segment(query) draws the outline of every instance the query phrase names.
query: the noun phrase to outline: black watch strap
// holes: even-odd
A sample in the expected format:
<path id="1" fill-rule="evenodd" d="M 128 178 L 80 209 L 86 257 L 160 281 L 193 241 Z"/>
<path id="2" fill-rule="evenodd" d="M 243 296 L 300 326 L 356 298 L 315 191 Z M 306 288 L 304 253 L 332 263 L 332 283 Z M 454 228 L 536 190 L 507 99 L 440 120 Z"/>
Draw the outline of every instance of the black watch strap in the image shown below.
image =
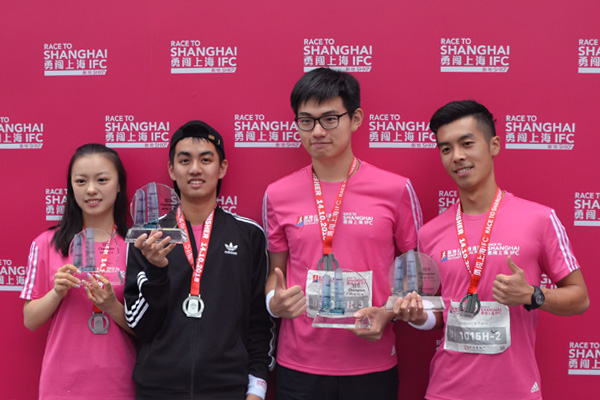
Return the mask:
<path id="1" fill-rule="evenodd" d="M 524 308 L 528 311 L 533 310 L 538 308 L 542 306 L 545 300 L 545 297 L 542 291 L 539 287 L 534 285 L 534 292 L 531 299 L 531 305 L 524 304 Z"/>

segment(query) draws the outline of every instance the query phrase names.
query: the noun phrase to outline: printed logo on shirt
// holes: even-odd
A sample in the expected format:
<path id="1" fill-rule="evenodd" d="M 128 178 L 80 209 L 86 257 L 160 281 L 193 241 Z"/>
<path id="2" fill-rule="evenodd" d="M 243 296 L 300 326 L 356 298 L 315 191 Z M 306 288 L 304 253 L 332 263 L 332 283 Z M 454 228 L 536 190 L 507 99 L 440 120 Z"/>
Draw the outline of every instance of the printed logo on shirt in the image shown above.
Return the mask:
<path id="1" fill-rule="evenodd" d="M 531 389 L 531 393 L 534 393 L 539 391 L 540 390 L 539 386 L 537 382 L 534 382 L 534 384 Z"/>
<path id="2" fill-rule="evenodd" d="M 171 74 L 208 74 L 235 73 L 237 68 L 237 55 L 238 51 L 237 46 L 228 46 L 207 44 L 199 40 L 171 40 L 170 57 Z"/>
<path id="3" fill-rule="evenodd" d="M 26 267 L 16 265 L 11 259 L 0 257 L 0 291 L 17 291 L 21 290 L 25 282 L 26 272 Z"/>
<path id="4" fill-rule="evenodd" d="M 507 245 L 500 243 L 489 243 L 487 255 L 504 256 L 518 256 L 520 252 L 520 245 Z M 461 259 L 463 258 L 459 247 L 454 249 L 441 250 L 441 261 L 449 261 Z M 469 255 L 473 255 L 477 253 L 479 246 L 475 245 L 473 246 L 469 246 L 467 247 Z"/>
<path id="5" fill-rule="evenodd" d="M 572 150 L 575 144 L 576 122 L 570 122 L 551 120 L 553 121 L 546 120 L 535 115 L 528 115 L 520 114 L 518 115 L 506 115 L 505 122 L 505 149 L 512 149 L 556 150 Z"/>
<path id="6" fill-rule="evenodd" d="M 574 226 L 600 226 L 600 191 L 595 192 L 575 192 L 574 209 Z"/>
<path id="7" fill-rule="evenodd" d="M 265 114 L 234 114 L 234 146 L 242 148 L 299 148 L 301 143 L 297 126 L 294 120 L 276 120 L 266 117 Z"/>
<path id="8" fill-rule="evenodd" d="M 583 74 L 583 73 L 590 74 L 600 74 L 600 46 L 598 37 L 593 39 L 579 39 L 578 46 L 578 73 Z"/>
<path id="9" fill-rule="evenodd" d="M 60 221 L 65 209 L 67 188 L 45 188 L 45 207 L 46 221 Z"/>
<path id="10" fill-rule="evenodd" d="M 231 242 L 229 244 L 225 243 L 224 245 L 226 249 L 224 252 L 225 254 L 234 255 L 238 255 L 238 253 L 234 250 L 237 250 L 238 246 L 239 245 L 236 245 Z"/>
<path id="11" fill-rule="evenodd" d="M 488 44 L 481 44 L 475 43 L 469 38 L 441 38 L 440 53 L 441 63 L 440 71 L 454 73 L 460 72 L 465 73 L 473 72 L 478 73 L 507 73 L 509 66 L 510 46 L 506 45 Z"/>
<path id="12" fill-rule="evenodd" d="M 86 48 L 82 49 L 74 48 L 72 43 L 44 43 L 44 76 L 89 76 L 106 75 L 108 58 L 107 53 L 107 49 L 94 49 Z"/>
<path id="13" fill-rule="evenodd" d="M 369 114 L 367 118 L 369 122 L 369 148 L 436 148 L 435 136 L 429 128 L 429 121 L 420 120 L 422 121 L 406 118 L 402 118 L 400 114 L 396 113 L 390 114 Z"/>
<path id="14" fill-rule="evenodd" d="M 7 116 L 0 116 L 0 149 L 41 149 L 43 145 L 44 124 L 35 122 L 14 122 Z"/>
<path id="15" fill-rule="evenodd" d="M 374 217 L 370 216 L 360 215 L 355 212 L 344 212 L 341 217 L 338 221 L 345 225 L 368 225 L 372 226 L 374 223 Z M 319 223 L 318 215 L 314 214 L 315 215 L 302 215 L 297 217 L 296 222 L 297 227 L 308 225 L 314 225 Z M 331 218 L 331 214 L 327 214 L 327 219 Z"/>
<path id="16" fill-rule="evenodd" d="M 304 218 L 303 216 L 299 216 L 297 220 L 296 224 L 297 228 L 299 226 L 304 226 Z"/>
<path id="17" fill-rule="evenodd" d="M 324 67 L 347 72 L 370 72 L 372 67 L 373 53 L 373 46 L 361 44 L 338 44 L 334 38 L 305 38 L 303 42 L 303 54 L 304 72 L 308 72 L 317 68 Z"/>
<path id="18" fill-rule="evenodd" d="M 170 123 L 167 121 L 154 121 L 136 120 L 135 115 L 106 115 L 104 120 L 105 140 L 106 147 L 117 148 L 167 148 L 170 136 Z"/>
<path id="19" fill-rule="evenodd" d="M 540 288 L 555 289 L 557 288 L 557 285 L 551 281 L 551 280 L 546 274 L 542 274 L 541 276 L 540 283 Z"/>
<path id="20" fill-rule="evenodd" d="M 571 375 L 600 375 L 600 342 L 596 341 L 591 342 L 570 342 L 569 349 L 568 374 Z"/>

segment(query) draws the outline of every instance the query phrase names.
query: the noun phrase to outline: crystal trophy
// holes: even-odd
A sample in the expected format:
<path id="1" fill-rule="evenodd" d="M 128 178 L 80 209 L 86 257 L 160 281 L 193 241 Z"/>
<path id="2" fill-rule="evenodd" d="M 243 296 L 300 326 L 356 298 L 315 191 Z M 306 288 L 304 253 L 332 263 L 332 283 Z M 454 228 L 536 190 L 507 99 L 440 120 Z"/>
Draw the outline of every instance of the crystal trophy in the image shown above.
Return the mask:
<path id="1" fill-rule="evenodd" d="M 395 259 L 389 271 L 389 281 L 392 294 L 388 299 L 385 306 L 385 310 L 392 311 L 396 299 L 401 298 L 414 291 L 422 297 L 424 310 L 443 310 L 445 307 L 441 296 L 439 296 L 440 281 L 440 274 L 437 265 L 433 259 L 426 254 L 410 250 Z"/>
<path id="2" fill-rule="evenodd" d="M 153 231 L 161 231 L 164 237 L 170 237 L 170 243 L 182 243 L 187 240 L 187 235 L 185 231 L 179 228 L 177 219 L 181 204 L 179 198 L 173 189 L 165 185 L 154 182 L 151 182 L 136 191 L 130 205 L 130 210 L 133 221 L 133 227 L 128 230 L 125 240 L 129 243 L 135 242 L 137 238 L 144 234 L 150 235 Z"/>
<path id="3" fill-rule="evenodd" d="M 358 320 L 353 316 L 355 312 L 362 308 L 370 306 L 370 292 L 367 280 L 355 271 L 343 270 L 332 254 L 327 254 L 319 261 L 317 274 L 309 291 L 317 294 L 309 297 L 309 304 L 311 300 L 317 306 L 318 311 L 314 317 L 312 326 L 322 328 L 363 329 L 368 329 L 372 326 L 368 317 Z"/>
<path id="4" fill-rule="evenodd" d="M 118 264 L 119 254 L 119 247 L 113 235 L 99 229 L 93 228 L 88 228 L 75 235 L 71 243 L 70 248 L 71 263 L 78 268 L 81 272 L 75 274 L 79 279 L 86 280 L 89 274 L 100 274 L 106 277 L 111 284 L 123 284 L 125 276 L 125 268 L 121 269 Z"/>

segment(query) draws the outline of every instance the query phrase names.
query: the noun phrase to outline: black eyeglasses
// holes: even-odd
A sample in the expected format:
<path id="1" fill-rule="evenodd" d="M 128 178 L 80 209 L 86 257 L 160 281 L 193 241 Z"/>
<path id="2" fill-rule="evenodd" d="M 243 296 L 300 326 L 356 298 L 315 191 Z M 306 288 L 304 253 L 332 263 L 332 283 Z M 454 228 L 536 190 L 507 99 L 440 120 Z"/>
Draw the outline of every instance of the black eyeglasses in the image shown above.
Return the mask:
<path id="1" fill-rule="evenodd" d="M 324 130 L 329 130 L 338 127 L 339 123 L 339 119 L 343 116 L 350 113 L 346 112 L 338 115 L 327 115 L 317 118 L 305 116 L 295 118 L 298 128 L 303 131 L 312 131 L 316 125 L 317 120 Z"/>

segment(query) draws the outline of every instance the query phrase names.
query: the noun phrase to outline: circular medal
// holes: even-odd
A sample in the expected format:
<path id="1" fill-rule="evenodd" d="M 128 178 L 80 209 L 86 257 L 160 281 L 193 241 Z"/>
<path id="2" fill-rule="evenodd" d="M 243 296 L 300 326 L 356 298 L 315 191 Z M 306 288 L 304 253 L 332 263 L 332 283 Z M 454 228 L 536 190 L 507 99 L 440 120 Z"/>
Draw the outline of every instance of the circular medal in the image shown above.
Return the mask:
<path id="1" fill-rule="evenodd" d="M 204 308 L 204 303 L 200 296 L 195 296 L 189 295 L 184 301 L 182 305 L 182 309 L 186 316 L 192 318 L 201 318 Z"/>
<path id="2" fill-rule="evenodd" d="M 92 333 L 96 335 L 103 334 L 107 334 L 109 325 L 109 320 L 107 316 L 102 312 L 99 313 L 93 313 L 88 322 L 88 326 Z"/>

